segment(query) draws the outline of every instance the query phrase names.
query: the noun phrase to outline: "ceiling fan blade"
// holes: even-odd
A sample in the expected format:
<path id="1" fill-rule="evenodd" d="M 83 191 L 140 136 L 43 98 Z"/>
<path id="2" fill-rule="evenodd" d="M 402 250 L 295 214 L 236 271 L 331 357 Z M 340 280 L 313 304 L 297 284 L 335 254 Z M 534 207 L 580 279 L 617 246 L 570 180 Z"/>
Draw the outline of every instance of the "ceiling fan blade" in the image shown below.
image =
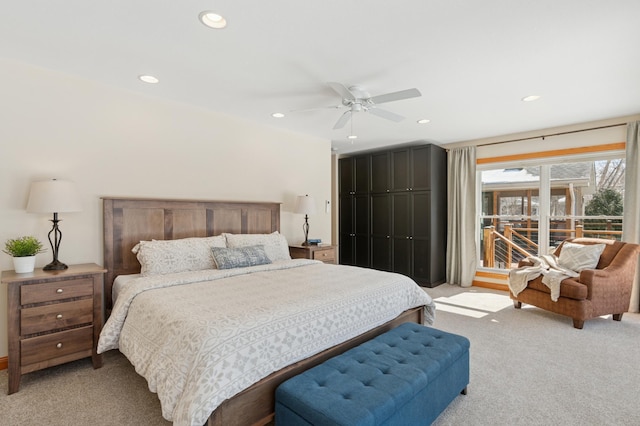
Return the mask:
<path id="1" fill-rule="evenodd" d="M 301 108 L 289 110 L 289 112 L 296 112 L 309 111 L 325 109 L 337 109 L 344 108 L 344 106 L 342 105 L 332 105 L 330 106 L 323 106 L 315 107 Z"/>
<path id="2" fill-rule="evenodd" d="M 379 117 L 390 120 L 395 122 L 399 122 L 403 120 L 406 118 L 402 116 L 389 111 L 377 108 L 369 108 L 368 112 Z"/>
<path id="3" fill-rule="evenodd" d="M 333 128 L 334 129 L 340 129 L 344 127 L 351 117 L 352 111 L 348 110 L 341 116 L 335 124 Z"/>
<path id="4" fill-rule="evenodd" d="M 415 88 L 409 89 L 380 95 L 369 98 L 373 103 L 378 104 L 411 98 L 420 97 L 422 92 Z"/>
<path id="5" fill-rule="evenodd" d="M 344 99 L 352 100 L 356 99 L 355 95 L 348 90 L 345 86 L 340 83 L 332 82 L 330 82 L 326 83 Z"/>

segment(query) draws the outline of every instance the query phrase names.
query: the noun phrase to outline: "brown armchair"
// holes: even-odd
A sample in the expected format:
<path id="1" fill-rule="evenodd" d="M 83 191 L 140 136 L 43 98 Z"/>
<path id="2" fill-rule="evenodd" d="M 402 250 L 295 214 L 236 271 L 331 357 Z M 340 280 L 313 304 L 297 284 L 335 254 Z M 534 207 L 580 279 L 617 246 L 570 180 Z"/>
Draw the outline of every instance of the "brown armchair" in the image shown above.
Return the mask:
<path id="1" fill-rule="evenodd" d="M 520 309 L 523 303 L 530 304 L 545 310 L 571 317 L 575 328 L 582 329 L 585 320 L 604 315 L 613 314 L 613 320 L 620 321 L 624 312 L 628 311 L 630 303 L 630 297 L 640 250 L 640 245 L 611 240 L 588 238 L 577 238 L 569 241 L 580 244 L 607 244 L 595 269 L 581 270 L 579 277 L 564 279 L 560 285 L 560 294 L 556 302 L 552 301 L 550 295 L 550 290 L 542 281 L 542 276 L 529 281 L 526 288 L 515 297 L 511 291 L 510 295 L 516 309 Z M 520 262 L 519 266 L 528 266 L 532 265 L 525 260 Z M 559 257 L 563 243 L 556 250 L 554 254 Z"/>

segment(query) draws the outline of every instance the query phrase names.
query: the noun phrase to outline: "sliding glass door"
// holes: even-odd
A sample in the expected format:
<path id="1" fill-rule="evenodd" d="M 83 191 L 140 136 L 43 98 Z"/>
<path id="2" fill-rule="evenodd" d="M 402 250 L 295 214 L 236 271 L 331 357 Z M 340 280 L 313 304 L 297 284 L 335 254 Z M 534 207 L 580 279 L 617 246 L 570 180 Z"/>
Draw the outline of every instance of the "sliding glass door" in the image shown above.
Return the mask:
<path id="1" fill-rule="evenodd" d="M 608 158 L 574 157 L 570 160 L 541 161 L 485 167 L 479 171 L 480 193 L 480 265 L 484 268 L 507 270 L 517 267 L 518 261 L 524 258 L 553 252 L 558 245 L 567 238 L 590 237 L 620 239 L 622 232 L 622 222 L 625 160 L 618 154 Z"/>

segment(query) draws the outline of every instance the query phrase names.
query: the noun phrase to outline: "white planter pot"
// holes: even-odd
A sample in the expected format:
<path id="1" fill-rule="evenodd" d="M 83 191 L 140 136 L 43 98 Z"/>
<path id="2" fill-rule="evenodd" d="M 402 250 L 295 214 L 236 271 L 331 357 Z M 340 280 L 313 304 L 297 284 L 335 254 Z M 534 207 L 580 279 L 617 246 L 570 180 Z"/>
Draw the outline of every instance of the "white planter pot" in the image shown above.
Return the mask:
<path id="1" fill-rule="evenodd" d="M 13 257 L 14 269 L 16 273 L 29 273 L 34 271 L 36 256 L 17 257 Z"/>

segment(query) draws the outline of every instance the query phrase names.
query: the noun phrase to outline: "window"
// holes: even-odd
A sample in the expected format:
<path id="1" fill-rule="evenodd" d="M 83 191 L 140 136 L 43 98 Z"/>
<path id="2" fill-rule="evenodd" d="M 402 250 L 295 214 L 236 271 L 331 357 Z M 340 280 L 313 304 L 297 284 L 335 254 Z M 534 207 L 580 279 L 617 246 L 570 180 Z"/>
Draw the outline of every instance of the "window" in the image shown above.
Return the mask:
<path id="1" fill-rule="evenodd" d="M 593 237 L 615 239 L 621 239 L 624 186 L 624 154 L 617 152 L 595 158 L 593 153 L 566 159 L 543 159 L 516 164 L 486 165 L 479 169 L 481 198 L 480 266 L 487 268 L 507 270 L 517 266 L 518 261 L 525 257 L 551 253 L 564 239 L 578 237 Z"/>

